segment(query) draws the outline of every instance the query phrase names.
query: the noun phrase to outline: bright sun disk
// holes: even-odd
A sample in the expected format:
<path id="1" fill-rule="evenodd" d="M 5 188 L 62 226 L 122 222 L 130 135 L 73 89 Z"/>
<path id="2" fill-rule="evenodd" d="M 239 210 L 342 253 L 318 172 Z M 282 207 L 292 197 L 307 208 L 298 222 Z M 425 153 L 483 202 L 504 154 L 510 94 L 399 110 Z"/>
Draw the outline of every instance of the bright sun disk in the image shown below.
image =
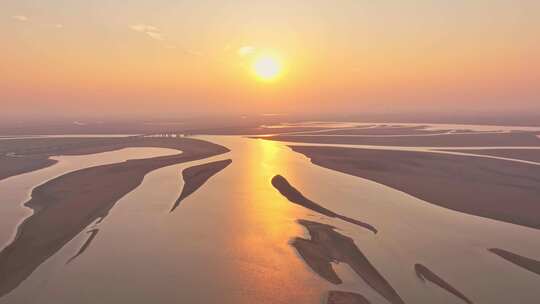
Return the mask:
<path id="1" fill-rule="evenodd" d="M 268 56 L 262 56 L 255 59 L 252 65 L 252 68 L 256 76 L 260 79 L 264 81 L 268 81 L 276 79 L 280 74 L 282 69 L 281 64 L 276 58 Z"/>

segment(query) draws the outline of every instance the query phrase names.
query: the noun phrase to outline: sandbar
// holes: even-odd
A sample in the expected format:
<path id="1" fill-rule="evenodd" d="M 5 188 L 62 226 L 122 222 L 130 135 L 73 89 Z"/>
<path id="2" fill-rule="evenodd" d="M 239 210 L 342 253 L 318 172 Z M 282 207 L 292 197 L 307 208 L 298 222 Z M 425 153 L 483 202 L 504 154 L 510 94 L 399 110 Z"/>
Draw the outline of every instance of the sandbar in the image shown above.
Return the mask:
<path id="1" fill-rule="evenodd" d="M 327 168 L 355 176 L 362 177 L 404 192 L 430 203 L 456 211 L 538 229 L 540 225 L 540 206 L 538 199 L 540 192 L 540 166 L 523 163 L 494 159 L 447 154 L 423 152 L 331 147 L 301 146 L 291 146 L 293 150 L 306 156 L 315 164 Z"/>

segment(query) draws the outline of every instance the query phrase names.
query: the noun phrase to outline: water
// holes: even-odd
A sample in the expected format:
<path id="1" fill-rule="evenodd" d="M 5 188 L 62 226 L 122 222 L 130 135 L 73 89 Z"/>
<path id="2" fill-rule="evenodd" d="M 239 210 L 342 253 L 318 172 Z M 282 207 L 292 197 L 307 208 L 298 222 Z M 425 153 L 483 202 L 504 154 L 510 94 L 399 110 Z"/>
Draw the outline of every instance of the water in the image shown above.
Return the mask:
<path id="1" fill-rule="evenodd" d="M 21 205 L 30 199 L 31 192 L 33 188 L 49 180 L 67 173 L 89 167 L 120 162 L 130 159 L 138 159 L 156 156 L 162 156 L 178 154 L 177 150 L 157 148 L 127 148 L 125 149 L 88 155 L 74 156 L 63 156 L 51 157 L 59 162 L 52 166 L 39 170 L 11 177 L 4 180 L 0 181 L 0 199 L 1 197 L 0 212 L 2 219 L 0 222 L 0 248 L 2 248 L 11 241 L 15 233 L 17 225 L 25 218 L 33 213 L 31 210 Z"/>
<path id="2" fill-rule="evenodd" d="M 232 152 L 214 158 L 162 168 L 147 175 L 141 186 L 120 200 L 104 222 L 97 225 L 99 232 L 86 252 L 70 263 L 66 264 L 88 238 L 87 229 L 41 266 L 13 292 L 0 299 L 0 303 L 310 303 L 320 303 L 328 290 L 337 289 L 362 293 L 373 303 L 387 303 L 344 264 L 335 266 L 344 283 L 337 286 L 328 283 L 310 270 L 289 243 L 293 237 L 309 237 L 296 220 L 303 219 L 332 224 L 343 234 L 352 237 L 358 247 L 407 303 L 463 303 L 458 299 L 430 283 L 424 284 L 415 276 L 413 265 L 421 262 L 477 303 L 538 303 L 540 277 L 516 266 L 487 251 L 487 248 L 500 247 L 534 259 L 540 259 L 539 231 L 533 229 L 463 214 L 432 205 L 401 192 L 373 182 L 312 165 L 304 156 L 293 152 L 282 143 L 229 136 L 203 136 L 202 138 L 228 147 Z M 339 220 L 327 218 L 289 202 L 272 187 L 270 179 L 280 173 L 309 198 L 334 211 L 374 225 L 380 232 L 375 235 L 366 230 Z M 175 212 L 168 213 L 182 188 L 181 170 L 190 166 L 228 158 L 234 160 L 231 165 L 213 177 L 200 189 L 185 200 Z M 42 173 L 52 167 L 0 182 L 3 200 L 10 191 L 5 185 L 18 178 L 28 189 L 62 172 Z M 2 208 L 2 228 L 13 227 L 27 214 L 4 213 Z M 8 204 L 19 206 L 26 199 L 18 189 Z M 116 152 L 120 161 L 130 157 L 125 150 Z M 4 217 L 12 223 L 4 224 Z"/>

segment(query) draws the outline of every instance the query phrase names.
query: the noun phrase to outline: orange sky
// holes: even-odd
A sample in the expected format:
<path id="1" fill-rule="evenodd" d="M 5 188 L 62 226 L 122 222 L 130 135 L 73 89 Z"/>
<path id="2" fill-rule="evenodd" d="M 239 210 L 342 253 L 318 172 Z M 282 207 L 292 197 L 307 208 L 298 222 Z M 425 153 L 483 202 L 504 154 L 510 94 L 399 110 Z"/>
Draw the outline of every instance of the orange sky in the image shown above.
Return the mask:
<path id="1" fill-rule="evenodd" d="M 0 60 L 0 97 L 4 110 L 0 116 L 46 116 L 61 113 L 65 116 L 110 116 L 179 115 L 209 113 L 269 113 L 403 111 L 416 112 L 473 110 L 486 112 L 511 110 L 540 111 L 540 1 L 461 0 L 449 1 L 374 1 L 368 0 L 312 1 L 210 1 L 137 0 L 121 1 L 60 1 L 3 0 L 0 6 L 2 50 Z M 237 50 L 247 45 L 257 52 L 269 51 L 279 54 L 285 69 L 279 80 L 269 83 L 258 82 L 250 70 L 252 56 L 241 56 Z"/>

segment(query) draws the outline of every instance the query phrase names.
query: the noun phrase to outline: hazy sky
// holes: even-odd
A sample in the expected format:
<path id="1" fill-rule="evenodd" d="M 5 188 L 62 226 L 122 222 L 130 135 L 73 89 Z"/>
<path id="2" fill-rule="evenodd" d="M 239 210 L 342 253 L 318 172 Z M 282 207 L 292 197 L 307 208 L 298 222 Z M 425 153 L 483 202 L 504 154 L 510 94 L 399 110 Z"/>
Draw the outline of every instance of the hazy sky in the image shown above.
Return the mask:
<path id="1" fill-rule="evenodd" d="M 228 1 L 214 0 L 95 0 L 91 1 L 59 0 L 2 0 L 0 4 L 0 101 L 2 105 L 1 117 L 38 116 L 110 116 L 179 115 L 207 113 L 264 113 L 404 111 L 412 112 L 463 111 L 500 112 L 511 111 L 540 112 L 540 0 L 460 0 L 403 1 L 365 0 Z M 258 81 L 250 70 L 252 55 L 242 56 L 238 50 L 245 47 L 256 52 L 271 52 L 280 58 L 284 69 L 279 79 L 270 83 Z"/>

